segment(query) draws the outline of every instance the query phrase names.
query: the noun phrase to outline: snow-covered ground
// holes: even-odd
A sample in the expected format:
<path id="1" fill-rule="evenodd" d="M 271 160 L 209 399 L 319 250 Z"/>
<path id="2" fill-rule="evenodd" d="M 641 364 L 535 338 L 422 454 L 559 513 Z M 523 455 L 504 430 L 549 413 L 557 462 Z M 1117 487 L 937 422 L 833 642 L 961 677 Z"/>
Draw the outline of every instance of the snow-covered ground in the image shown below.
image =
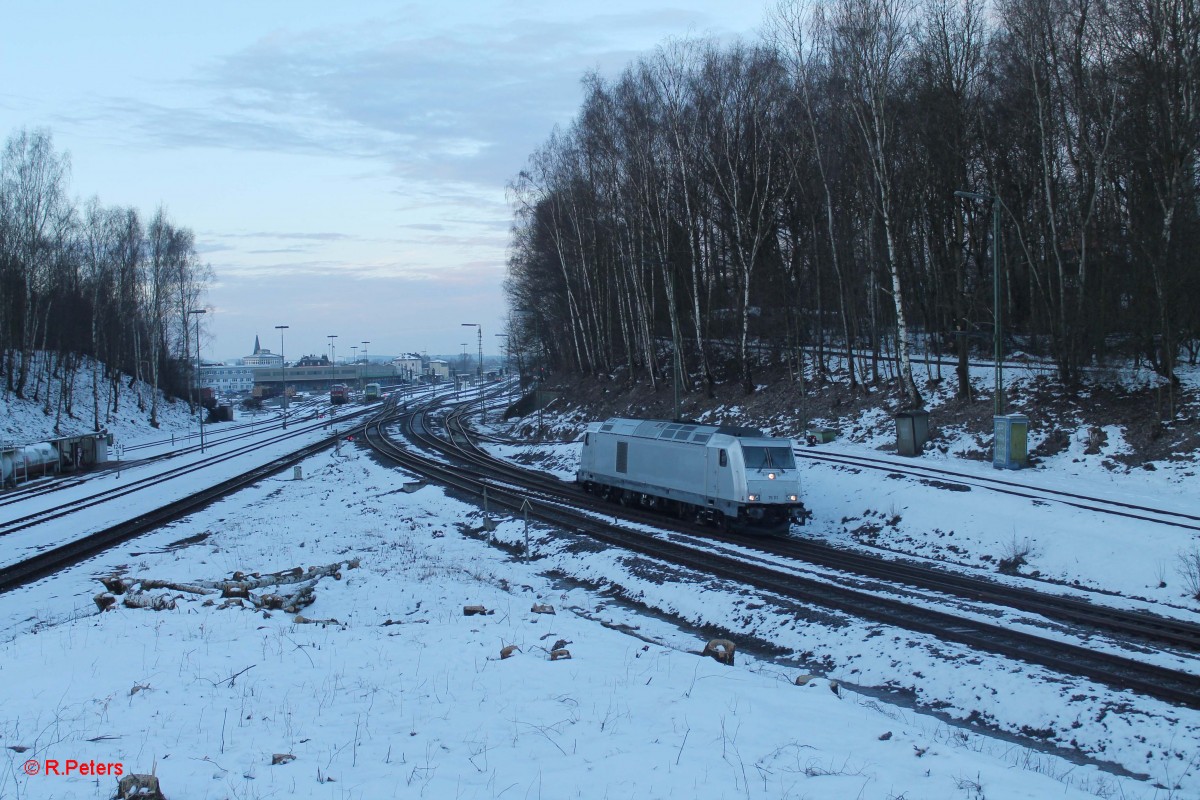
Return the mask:
<path id="1" fill-rule="evenodd" d="M 400 489 L 409 477 L 345 446 L 303 463 L 304 480 L 274 479 L 68 572 L 0 597 L 0 676 L 9 687 L 0 726 L 10 762 L 0 777 L 0 797 L 111 797 L 114 779 L 23 773 L 28 758 L 121 763 L 124 772 L 156 772 L 168 797 L 580 797 L 823 798 L 1200 797 L 1200 715 L 1080 681 L 1064 681 L 1037 668 L 818 610 L 799 608 L 700 576 L 684 575 L 535 526 L 532 559 L 522 561 L 523 523 L 502 519 L 493 546 L 479 533 L 480 511 L 431 486 L 409 495 Z M 1045 505 L 976 488 L 965 492 L 805 461 L 806 494 L 818 518 L 795 533 L 884 552 L 898 551 L 995 573 L 995 561 L 1014 543 L 1031 547 L 1023 574 L 1120 593 L 1102 599 L 1197 618 L 1175 561 L 1199 540 L 1195 532 L 1126 520 L 1115 523 L 1062 504 Z M 352 560 L 361 565 L 320 581 L 304 617 L 337 622 L 297 623 L 290 614 L 226 606 L 219 597 L 173 592 L 175 610 L 96 609 L 97 577 L 115 572 L 184 583 Z M 1197 505 L 1176 472 L 1113 475 L 1079 452 L 1045 468 L 1008 476 L 1036 483 L 1053 480 L 1092 494 L 1135 491 L 1146 501 L 1183 509 Z M 574 471 L 577 444 L 496 449 L 566 475 Z M 725 631 L 741 645 L 733 668 L 697 655 L 712 631 Z M 869 442 L 821 446 L 879 455 Z M 463 606 L 481 604 L 496 613 L 465 617 Z M 560 639 L 572 658 L 549 660 Z M 533 604 L 552 604 L 555 615 L 533 613 Z M 276 753 L 296 756 L 290 763 L 271 765 Z"/>
<path id="2" fill-rule="evenodd" d="M 0 566 L 12 564 L 50 546 L 58 546 L 151 511 L 286 456 L 352 425 L 349 416 L 354 409 L 347 408 L 339 415 L 323 415 L 320 420 L 295 421 L 283 432 L 277 415 L 262 415 L 261 424 L 240 428 L 241 416 L 232 422 L 208 426 L 204 454 L 196 445 L 199 440 L 177 435 L 174 441 L 157 430 L 147 440 L 132 439 L 132 444 L 115 450 L 133 451 L 136 458 L 111 459 L 104 470 L 77 474 L 82 480 L 60 479 L 64 488 L 28 498 L 0 510 L 0 522 L 74 505 L 91 504 L 82 520 L 77 513 L 0 535 Z M 167 469 L 178 472 L 149 491 L 139 488 L 163 475 Z M 36 480 L 34 485 L 54 483 L 54 479 Z M 174 457 L 164 461 L 154 457 L 174 453 Z M 104 500 L 115 492 L 122 496 Z"/>
<path id="3" fill-rule="evenodd" d="M 0 445 L 25 445 L 60 437 L 87 433 L 95 431 L 93 376 L 92 361 L 84 358 L 84 364 L 77 372 L 73 386 L 70 413 L 59 414 L 61 385 L 57 376 L 49 383 L 49 390 L 44 380 L 36 388 L 31 382 L 26 389 L 26 398 L 22 399 L 0 388 Z M 198 418 L 190 413 L 186 401 L 168 399 L 160 395 L 157 411 L 159 426 L 156 430 L 150 427 L 151 389 L 148 384 L 131 381 L 128 376 L 122 376 L 118 403 L 114 412 L 109 403 L 111 388 L 105 381 L 101 387 L 100 427 L 113 434 L 117 441 L 126 442 L 138 439 L 168 437 L 173 433 L 177 435 L 198 434 Z M 59 432 L 54 431 L 55 422 L 59 422 Z"/>
<path id="4" fill-rule="evenodd" d="M 528 563 L 470 533 L 479 513 L 430 486 L 412 495 L 398 491 L 404 477 L 356 449 L 311 458 L 302 481 L 276 479 L 69 572 L 0 598 L 0 616 L 22 620 L 24 630 L 0 645 L 0 671 L 10 690 L 0 725 L 10 755 L 0 797 L 108 797 L 114 779 L 23 773 L 28 758 L 120 763 L 125 772 L 156 772 L 168 797 L 809 797 L 816 798 L 1153 796 L 1140 783 L 976 732 L 816 677 L 797 687 L 804 670 L 740 653 L 733 668 L 696 654 L 704 640 L 666 620 L 639 615 L 605 591 L 545 576 L 546 569 L 570 557 L 561 537 L 537 529 L 535 558 Z M 186 582 L 349 560 L 361 558 L 360 567 L 321 581 L 305 617 L 337 621 L 298 625 L 289 614 L 260 612 L 174 591 L 176 609 L 95 611 L 96 576 L 121 571 L 130 576 Z M 659 591 L 708 616 L 734 611 L 750 599 L 700 583 L 663 584 Z M 573 557 L 598 579 L 627 562 L 617 553 Z M 506 520 L 495 535 L 512 545 L 523 539 L 523 524 Z M 551 661 L 548 653 L 560 639 L 572 658 Z M 476 603 L 496 613 L 466 617 L 462 607 Z M 204 533 L 205 541 L 174 549 L 169 544 Z M 555 615 L 532 613 L 534 603 L 553 605 Z M 1002 685 L 1018 688 L 1024 677 L 1008 674 Z M 295 755 L 291 763 L 271 765 L 275 754 Z M 506 645 L 517 645 L 512 658 L 500 659 Z"/>

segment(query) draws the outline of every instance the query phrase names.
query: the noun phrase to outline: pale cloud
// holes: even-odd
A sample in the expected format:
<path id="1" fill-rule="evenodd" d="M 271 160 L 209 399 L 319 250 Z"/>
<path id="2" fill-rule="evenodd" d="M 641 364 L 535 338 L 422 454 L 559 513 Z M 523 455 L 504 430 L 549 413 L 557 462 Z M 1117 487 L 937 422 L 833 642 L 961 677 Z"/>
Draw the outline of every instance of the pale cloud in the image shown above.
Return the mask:
<path id="1" fill-rule="evenodd" d="M 623 44 L 630 38 L 646 42 L 658 40 L 665 24 L 678 31 L 698 30 L 709 18 L 694 11 L 663 9 L 621 14 L 593 13 L 562 22 L 516 17 L 494 24 L 472 24 L 411 8 L 399 15 L 334 29 L 277 31 L 222 59 L 189 82 L 211 98 L 202 108 L 115 105 L 111 111 L 139 118 L 143 133 L 164 143 L 336 153 L 352 157 L 384 159 L 397 176 L 437 178 L 500 186 L 520 168 L 531 149 L 578 107 L 580 79 L 588 70 L 615 73 L 639 54 Z"/>
<path id="2" fill-rule="evenodd" d="M 49 125 L 70 146 L 84 182 L 78 191 L 149 211 L 167 202 L 177 223 L 197 231 L 197 250 L 217 274 L 208 300 L 215 312 L 206 318 L 216 356 L 241 355 L 257 333 L 270 334 L 275 324 L 290 324 L 288 352 L 320 352 L 324 333 L 394 343 L 393 351 L 442 347 L 435 338 L 458 342 L 457 322 L 474 320 L 499 333 L 505 313 L 502 289 L 511 219 L 505 187 L 555 127 L 569 124 L 581 101 L 581 78 L 592 69 L 610 77 L 672 36 L 725 36 L 759 23 L 762 0 L 736 5 L 723 0 L 695 0 L 686 7 L 655 6 L 642 0 L 566 3 L 519 0 L 397 5 L 391 2 L 250 4 L 217 0 L 198 7 L 133 0 L 114 7 L 84 3 L 65 16 L 33 3 L 6 8 L 6 21 L 29 34 L 21 42 L 6 42 L 6 57 L 26 68 L 20 76 L 0 74 L 0 123 L 16 126 Z"/>

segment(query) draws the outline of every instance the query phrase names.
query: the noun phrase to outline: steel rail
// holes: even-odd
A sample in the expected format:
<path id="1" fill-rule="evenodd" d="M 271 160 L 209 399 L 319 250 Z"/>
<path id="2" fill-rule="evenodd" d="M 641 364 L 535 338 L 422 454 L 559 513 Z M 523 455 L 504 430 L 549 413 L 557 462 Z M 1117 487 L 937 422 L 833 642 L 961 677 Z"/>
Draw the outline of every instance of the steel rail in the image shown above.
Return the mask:
<path id="1" fill-rule="evenodd" d="M 303 428 L 294 428 L 286 432 L 274 435 L 269 440 L 249 443 L 230 451 L 210 456 L 201 461 L 177 467 L 166 472 L 144 477 L 81 500 L 77 500 L 12 519 L 0 523 L 0 537 L 4 536 L 108 502 L 183 475 L 189 474 L 219 463 L 237 458 L 262 447 L 305 435 L 328 424 L 349 420 L 368 412 L 364 409 L 343 416 L 332 422 L 311 425 Z"/>
<path id="2" fill-rule="evenodd" d="M 207 505 L 266 478 L 331 446 L 343 433 L 328 436 L 299 450 L 198 492 L 126 521 L 65 544 L 49 549 L 22 561 L 0 568 L 0 593 L 4 593 L 77 564 L 106 550 L 201 509 Z"/>
<path id="3" fill-rule="evenodd" d="M 851 466 L 917 477 L 938 476 L 966 486 L 974 486 L 1016 496 L 1039 500 L 1049 500 L 1081 509 L 1193 530 L 1200 531 L 1200 520 L 1200 514 L 1158 508 L 1061 490 L 1038 487 L 1018 482 L 978 475 L 969 475 L 945 469 L 917 464 L 902 464 L 874 457 L 814 451 L 804 448 L 795 451 L 799 457 L 845 466 Z M 1158 519 L 1151 514 L 1175 519 Z"/>
<path id="4" fill-rule="evenodd" d="M 1135 640 L 1158 643 L 1200 653 L 1200 624 L 1149 613 L 1110 607 L 1081 598 L 999 583 L 989 578 L 958 574 L 940 567 L 920 565 L 837 548 L 817 541 L 770 537 L 749 538 L 732 536 L 717 530 L 706 531 L 704 537 L 836 570 L 853 573 L 889 583 L 903 583 L 915 588 L 943 593 L 974 602 L 984 602 L 1036 614 L 1064 623 L 1104 630 Z M 518 483 L 525 476 L 527 485 L 533 485 L 568 502 L 592 504 L 592 497 L 577 490 L 573 485 L 539 473 L 523 470 L 492 456 L 473 442 L 460 409 L 447 417 L 447 428 L 453 432 L 454 452 L 460 457 L 510 476 Z M 689 526 L 676 525 L 672 520 L 638 514 L 628 515 L 633 520 L 689 534 L 696 532 Z"/>
<path id="5" fill-rule="evenodd" d="M 778 594 L 794 602 L 839 610 L 859 617 L 931 635 L 1055 670 L 1176 703 L 1200 708 L 1200 677 L 1194 674 L 1023 632 L 892 598 L 787 572 L 782 567 L 751 564 L 732 557 L 698 550 L 693 546 L 619 528 L 554 502 L 532 497 L 480 475 L 468 475 L 461 467 L 442 463 L 416 454 L 393 443 L 383 445 L 382 423 L 376 419 L 367 425 L 365 438 L 376 451 L 401 463 L 408 470 L 478 497 L 486 486 L 490 503 L 517 511 L 528 501 L 531 516 L 619 547 Z M 428 436 L 418 414 L 411 417 L 411 435 L 428 445 Z"/>

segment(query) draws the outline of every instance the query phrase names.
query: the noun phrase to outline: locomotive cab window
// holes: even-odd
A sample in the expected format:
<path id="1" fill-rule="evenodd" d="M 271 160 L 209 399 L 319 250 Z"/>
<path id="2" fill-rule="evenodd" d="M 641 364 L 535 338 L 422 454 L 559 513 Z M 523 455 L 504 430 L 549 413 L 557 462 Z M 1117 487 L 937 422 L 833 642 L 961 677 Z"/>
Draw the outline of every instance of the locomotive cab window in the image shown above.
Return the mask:
<path id="1" fill-rule="evenodd" d="M 728 459 L 726 450 L 722 449 L 719 452 L 719 466 L 724 467 L 728 465 Z"/>
<path id="2" fill-rule="evenodd" d="M 789 447 L 759 446 L 743 446 L 742 450 L 746 468 L 759 470 L 770 469 L 796 469 L 794 455 Z"/>
<path id="3" fill-rule="evenodd" d="M 585 436 L 585 446 L 590 446 L 592 442 L 590 433 L 586 433 Z"/>

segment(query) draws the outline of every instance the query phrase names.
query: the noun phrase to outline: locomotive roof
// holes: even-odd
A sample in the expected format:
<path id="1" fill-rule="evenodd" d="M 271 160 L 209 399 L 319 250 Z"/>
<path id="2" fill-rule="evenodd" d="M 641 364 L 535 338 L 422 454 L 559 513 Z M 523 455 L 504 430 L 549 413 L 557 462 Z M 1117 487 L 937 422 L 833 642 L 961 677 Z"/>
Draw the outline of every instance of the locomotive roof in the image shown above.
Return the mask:
<path id="1" fill-rule="evenodd" d="M 688 422 L 676 422 L 661 420 L 643 420 L 619 418 L 611 418 L 600 425 L 599 430 L 603 432 L 612 432 L 644 438 L 667 439 L 705 443 L 714 433 L 745 438 L 769 438 L 761 430 L 749 427 L 722 425 L 710 425 Z"/>

